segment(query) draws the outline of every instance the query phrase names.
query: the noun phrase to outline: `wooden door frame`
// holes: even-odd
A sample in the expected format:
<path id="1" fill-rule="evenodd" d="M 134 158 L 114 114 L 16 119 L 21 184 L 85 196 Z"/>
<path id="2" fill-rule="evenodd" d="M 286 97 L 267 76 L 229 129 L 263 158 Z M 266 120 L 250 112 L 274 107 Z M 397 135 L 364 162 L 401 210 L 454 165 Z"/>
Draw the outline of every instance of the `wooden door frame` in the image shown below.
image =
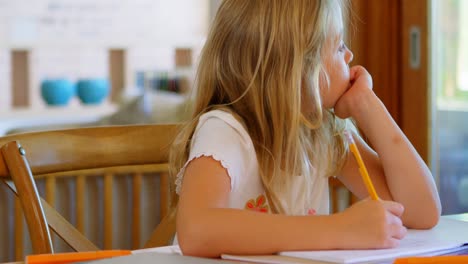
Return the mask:
<path id="1" fill-rule="evenodd" d="M 401 123 L 403 130 L 423 158 L 426 162 L 430 162 L 430 152 L 431 148 L 430 139 L 432 134 L 430 122 L 432 118 L 431 113 L 431 90 L 429 78 L 430 45 L 429 18 L 428 20 L 429 8 L 429 0 L 402 0 L 402 23 L 401 28 L 402 36 L 402 78 L 401 101 L 402 116 Z M 420 50 L 420 68 L 412 68 L 410 64 L 410 36 L 412 28 L 416 28 L 420 30 Z"/>
<path id="2" fill-rule="evenodd" d="M 430 133 L 430 91 L 428 77 L 429 37 L 428 28 L 429 0 L 351 0 L 351 28 L 349 37 L 351 48 L 355 54 L 354 65 L 364 65 L 372 75 L 374 82 L 374 91 L 386 106 L 392 116 L 414 146 L 423 159 L 428 163 L 430 155 L 429 137 Z M 410 29 L 415 26 L 419 27 L 421 43 L 420 48 L 420 68 L 412 68 L 409 61 L 410 39 Z"/>

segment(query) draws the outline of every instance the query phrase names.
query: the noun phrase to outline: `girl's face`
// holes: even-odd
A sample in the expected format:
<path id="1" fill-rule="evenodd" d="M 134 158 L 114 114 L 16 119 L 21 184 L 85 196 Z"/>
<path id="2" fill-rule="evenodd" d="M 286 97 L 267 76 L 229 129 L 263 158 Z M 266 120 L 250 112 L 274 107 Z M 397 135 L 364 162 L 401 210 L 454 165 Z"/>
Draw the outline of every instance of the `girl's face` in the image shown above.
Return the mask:
<path id="1" fill-rule="evenodd" d="M 350 77 L 349 64 L 353 58 L 353 54 L 343 42 L 342 23 L 341 20 L 337 28 L 341 32 L 334 37 L 330 37 L 327 41 L 327 44 L 323 54 L 325 71 L 326 71 L 329 79 L 329 88 L 326 84 L 326 81 L 321 78 L 320 83 L 323 107 L 328 109 L 333 108 L 338 100 L 350 86 Z"/>

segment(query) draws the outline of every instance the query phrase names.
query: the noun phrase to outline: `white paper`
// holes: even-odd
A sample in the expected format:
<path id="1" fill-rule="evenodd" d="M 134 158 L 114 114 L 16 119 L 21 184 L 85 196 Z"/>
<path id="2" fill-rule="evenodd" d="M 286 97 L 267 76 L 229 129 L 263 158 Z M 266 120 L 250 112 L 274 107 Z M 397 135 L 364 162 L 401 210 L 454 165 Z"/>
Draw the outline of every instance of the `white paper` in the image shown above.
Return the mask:
<path id="1" fill-rule="evenodd" d="M 367 250 L 333 250 L 311 251 L 297 251 L 281 252 L 280 255 L 296 257 L 340 263 L 364 263 L 379 260 L 391 260 L 398 257 L 422 255 L 443 250 L 455 248 L 459 247 L 468 241 L 468 222 L 464 222 L 460 221 L 442 218 L 437 226 L 430 230 L 408 230 L 408 234 L 401 242 L 400 247 L 389 249 Z"/>
<path id="2" fill-rule="evenodd" d="M 171 254 L 182 255 L 182 253 L 178 245 L 173 245 L 171 246 L 165 246 L 161 247 L 147 248 L 135 250 L 132 251 L 132 254 L 137 254 L 142 253 L 153 252 L 165 254 Z"/>
<path id="3" fill-rule="evenodd" d="M 250 261 L 252 262 L 277 264 L 288 263 L 306 263 L 311 260 L 350 264 L 359 263 L 392 263 L 395 258 L 407 256 L 427 256 L 444 254 L 455 251 L 468 241 L 468 222 L 459 221 L 445 218 L 441 218 L 439 224 L 431 230 L 408 230 L 408 234 L 401 242 L 399 247 L 390 249 L 358 250 L 331 250 L 309 251 L 288 251 L 279 253 L 280 256 L 247 256 L 223 255 L 222 258 L 234 260 Z M 282 257 L 289 257 L 300 258 L 301 260 L 290 258 L 280 258 Z"/>

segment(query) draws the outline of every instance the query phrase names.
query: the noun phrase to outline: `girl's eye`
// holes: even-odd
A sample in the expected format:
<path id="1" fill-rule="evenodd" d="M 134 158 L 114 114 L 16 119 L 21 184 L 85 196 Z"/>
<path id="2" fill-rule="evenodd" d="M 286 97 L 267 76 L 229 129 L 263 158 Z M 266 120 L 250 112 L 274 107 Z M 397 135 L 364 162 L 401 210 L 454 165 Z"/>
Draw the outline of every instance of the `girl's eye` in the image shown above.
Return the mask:
<path id="1" fill-rule="evenodd" d="M 340 45 L 338 50 L 341 52 L 345 51 L 346 50 L 346 46 L 345 43 L 342 42 Z"/>

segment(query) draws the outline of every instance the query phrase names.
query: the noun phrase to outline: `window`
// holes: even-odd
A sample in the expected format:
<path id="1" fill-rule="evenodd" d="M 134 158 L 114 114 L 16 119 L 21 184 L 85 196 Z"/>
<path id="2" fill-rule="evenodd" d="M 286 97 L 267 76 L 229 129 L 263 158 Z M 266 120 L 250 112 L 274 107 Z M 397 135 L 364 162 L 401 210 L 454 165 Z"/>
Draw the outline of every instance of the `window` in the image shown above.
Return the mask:
<path id="1" fill-rule="evenodd" d="M 439 180 L 439 187 L 444 214 L 468 212 L 468 0 L 432 0 L 432 58 L 433 114 L 434 118 L 433 129 L 434 133 L 433 152 L 433 171 Z"/>

